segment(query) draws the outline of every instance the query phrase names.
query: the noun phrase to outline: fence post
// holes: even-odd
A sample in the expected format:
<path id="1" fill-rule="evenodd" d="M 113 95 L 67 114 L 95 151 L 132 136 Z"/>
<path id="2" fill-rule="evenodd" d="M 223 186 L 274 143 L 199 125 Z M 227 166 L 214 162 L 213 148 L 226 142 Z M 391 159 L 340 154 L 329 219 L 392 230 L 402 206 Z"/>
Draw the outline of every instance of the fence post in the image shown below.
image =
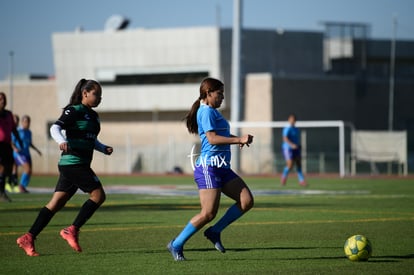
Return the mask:
<path id="1" fill-rule="evenodd" d="M 319 155 L 319 174 L 321 174 L 325 173 L 325 154 L 324 152 L 320 152 Z"/>
<path id="2" fill-rule="evenodd" d="M 301 133 L 301 143 L 302 149 L 301 147 L 302 153 L 302 167 L 303 173 L 307 174 L 307 134 L 306 130 L 302 130 Z"/>

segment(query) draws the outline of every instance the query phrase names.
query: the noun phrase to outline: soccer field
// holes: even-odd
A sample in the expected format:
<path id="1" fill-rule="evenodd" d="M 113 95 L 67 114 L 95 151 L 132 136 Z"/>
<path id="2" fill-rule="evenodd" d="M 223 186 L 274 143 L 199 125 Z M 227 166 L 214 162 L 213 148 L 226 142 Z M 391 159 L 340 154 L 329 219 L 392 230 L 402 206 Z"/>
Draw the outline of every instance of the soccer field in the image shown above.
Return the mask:
<path id="1" fill-rule="evenodd" d="M 57 177 L 37 177 L 33 178 L 31 185 L 33 193 L 27 194 L 12 194 L 13 203 L 0 203 L 0 274 L 254 274 L 414 274 L 414 179 L 338 178 L 308 178 L 309 188 L 300 188 L 293 176 L 285 187 L 280 186 L 277 179 L 267 177 L 245 177 L 255 196 L 255 207 L 248 213 L 225 230 L 222 235 L 222 241 L 228 251 L 224 254 L 218 253 L 200 231 L 187 243 L 184 253 L 188 261 L 175 263 L 165 246 L 199 210 L 198 196 L 191 177 L 168 176 L 150 177 L 100 177 L 108 192 L 107 200 L 81 230 L 80 243 L 83 249 L 83 253 L 75 253 L 59 235 L 59 230 L 71 223 L 87 196 L 77 193 L 64 210 L 58 213 L 37 239 L 36 248 L 41 257 L 28 257 L 16 244 L 16 237 L 26 232 L 36 217 L 40 209 L 49 199 Z M 353 234 L 362 234 L 369 238 L 373 247 L 373 254 L 368 262 L 351 262 L 344 257 L 343 247 L 345 240 Z M 218 218 L 232 202 L 223 196 Z"/>

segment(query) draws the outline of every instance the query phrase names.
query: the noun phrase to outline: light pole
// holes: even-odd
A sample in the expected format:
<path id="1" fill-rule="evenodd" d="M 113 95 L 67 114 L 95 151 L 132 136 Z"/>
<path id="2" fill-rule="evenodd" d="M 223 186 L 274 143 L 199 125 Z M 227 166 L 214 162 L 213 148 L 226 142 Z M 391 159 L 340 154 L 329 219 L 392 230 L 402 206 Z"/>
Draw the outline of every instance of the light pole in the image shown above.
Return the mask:
<path id="1" fill-rule="evenodd" d="M 13 110 L 13 81 L 14 67 L 14 63 L 13 56 L 14 58 L 14 53 L 15 52 L 11 51 L 9 53 L 10 66 L 9 71 L 10 69 L 9 76 L 9 106 L 10 110 Z"/>
<path id="2" fill-rule="evenodd" d="M 240 121 L 241 96 L 240 95 L 241 77 L 240 68 L 241 60 L 240 62 L 241 50 L 241 33 L 242 11 L 242 0 L 233 0 L 233 19 L 232 42 L 231 81 L 231 121 L 236 123 Z M 235 162 L 235 169 L 237 172 L 240 168 L 240 157 L 239 150 L 234 150 L 233 154 Z M 240 128 L 236 128 L 234 132 L 236 136 L 240 136 Z"/>
<path id="3" fill-rule="evenodd" d="M 388 130 L 391 131 L 393 130 L 394 116 L 394 98 L 395 76 L 395 61 L 396 41 L 397 21 L 397 17 L 395 13 L 393 16 L 393 30 L 391 43 L 390 62 L 389 88 L 389 104 L 388 125 Z"/>

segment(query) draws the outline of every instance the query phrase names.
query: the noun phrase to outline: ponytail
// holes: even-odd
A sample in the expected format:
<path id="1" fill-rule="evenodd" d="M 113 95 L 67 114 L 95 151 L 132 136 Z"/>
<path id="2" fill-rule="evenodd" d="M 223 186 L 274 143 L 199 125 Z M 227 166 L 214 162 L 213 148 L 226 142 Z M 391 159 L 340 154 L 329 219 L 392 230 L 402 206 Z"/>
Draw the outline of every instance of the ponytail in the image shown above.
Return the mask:
<path id="1" fill-rule="evenodd" d="M 206 78 L 201 82 L 200 87 L 200 93 L 199 97 L 193 104 L 190 110 L 184 119 L 186 121 L 186 125 L 189 132 L 189 133 L 194 134 L 198 134 L 197 112 L 200 107 L 200 101 L 206 99 L 208 93 L 221 89 L 224 85 L 221 81 L 213 78 Z"/>
<path id="2" fill-rule="evenodd" d="M 100 90 L 101 88 L 100 84 L 96 81 L 95 80 L 91 80 L 81 79 L 77 84 L 75 87 L 73 92 L 70 98 L 70 100 L 68 104 L 65 108 L 66 108 L 72 105 L 77 105 L 82 103 L 82 94 L 83 90 L 90 91 L 95 89 L 96 90 Z"/>
<path id="3" fill-rule="evenodd" d="M 197 112 L 200 106 L 200 99 L 197 99 L 193 104 L 190 110 L 186 116 L 185 118 L 186 122 L 187 130 L 188 128 L 189 133 L 194 134 L 198 134 Z"/>

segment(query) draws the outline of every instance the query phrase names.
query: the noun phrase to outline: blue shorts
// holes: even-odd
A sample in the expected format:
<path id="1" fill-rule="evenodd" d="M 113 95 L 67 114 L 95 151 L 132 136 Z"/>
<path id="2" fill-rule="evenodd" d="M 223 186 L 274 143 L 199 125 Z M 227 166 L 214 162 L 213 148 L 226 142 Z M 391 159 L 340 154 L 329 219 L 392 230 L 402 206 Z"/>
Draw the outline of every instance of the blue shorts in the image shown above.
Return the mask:
<path id="1" fill-rule="evenodd" d="M 285 160 L 291 160 L 296 159 L 301 157 L 301 150 L 299 149 L 284 148 L 283 151 L 283 153 Z"/>
<path id="2" fill-rule="evenodd" d="M 195 168 L 194 175 L 194 179 L 198 186 L 198 189 L 216 189 L 221 188 L 228 182 L 234 179 L 239 177 L 235 172 L 230 169 L 226 168 L 219 168 L 211 166 L 203 167 L 204 166 L 199 166 Z"/>
<path id="3" fill-rule="evenodd" d="M 18 166 L 20 166 L 26 163 L 32 164 L 31 163 L 31 157 L 20 153 L 13 152 L 13 156 L 16 164 Z"/>

